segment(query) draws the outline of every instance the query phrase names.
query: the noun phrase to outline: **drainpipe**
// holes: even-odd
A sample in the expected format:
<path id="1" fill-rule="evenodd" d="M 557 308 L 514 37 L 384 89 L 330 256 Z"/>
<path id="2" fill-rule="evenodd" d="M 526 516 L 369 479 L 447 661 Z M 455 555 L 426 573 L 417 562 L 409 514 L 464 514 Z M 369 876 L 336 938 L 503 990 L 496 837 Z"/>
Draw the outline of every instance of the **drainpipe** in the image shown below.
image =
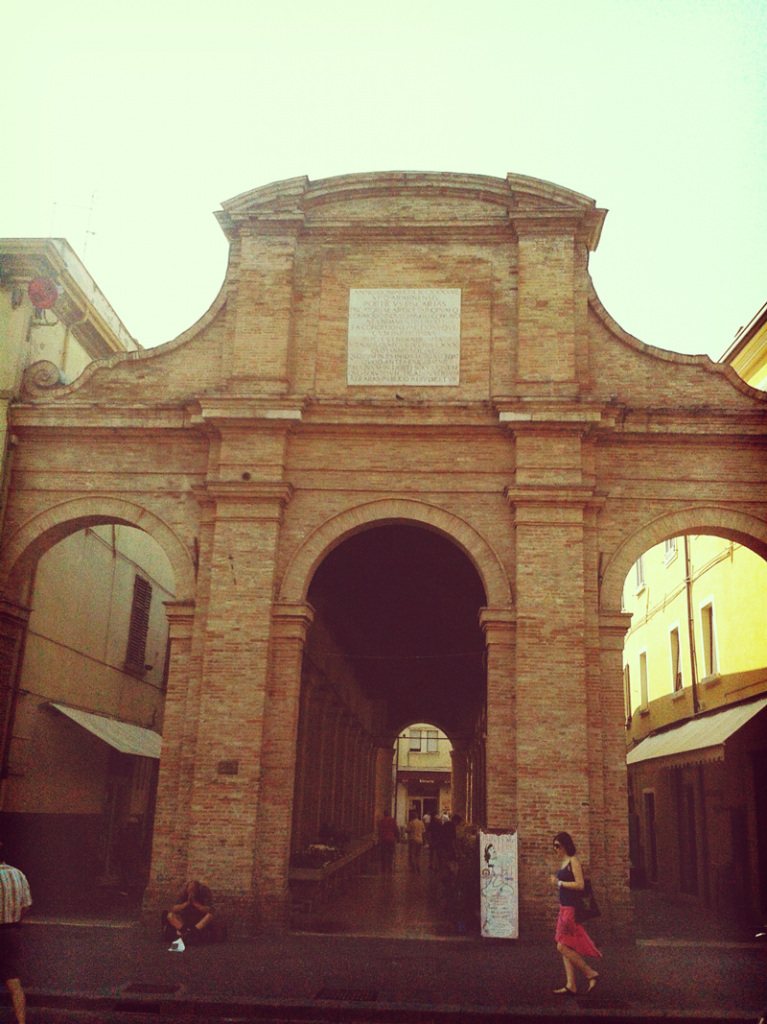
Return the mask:
<path id="1" fill-rule="evenodd" d="M 693 715 L 698 714 L 700 709 L 698 695 L 697 672 L 692 593 L 692 570 L 689 538 L 686 534 L 684 538 L 685 560 L 685 580 L 687 600 L 689 648 L 691 668 L 691 679 L 693 706 Z"/>

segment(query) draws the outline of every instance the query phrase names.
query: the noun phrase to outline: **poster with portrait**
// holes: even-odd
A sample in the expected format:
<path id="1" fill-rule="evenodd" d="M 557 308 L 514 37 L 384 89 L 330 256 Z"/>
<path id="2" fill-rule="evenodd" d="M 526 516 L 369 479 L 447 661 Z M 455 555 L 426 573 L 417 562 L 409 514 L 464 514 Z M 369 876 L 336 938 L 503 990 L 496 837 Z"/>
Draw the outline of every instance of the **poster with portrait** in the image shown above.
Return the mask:
<path id="1" fill-rule="evenodd" d="M 481 933 L 483 937 L 498 938 L 519 938 L 518 903 L 518 833 L 493 833 L 480 831 L 479 835 L 481 911 Z"/>

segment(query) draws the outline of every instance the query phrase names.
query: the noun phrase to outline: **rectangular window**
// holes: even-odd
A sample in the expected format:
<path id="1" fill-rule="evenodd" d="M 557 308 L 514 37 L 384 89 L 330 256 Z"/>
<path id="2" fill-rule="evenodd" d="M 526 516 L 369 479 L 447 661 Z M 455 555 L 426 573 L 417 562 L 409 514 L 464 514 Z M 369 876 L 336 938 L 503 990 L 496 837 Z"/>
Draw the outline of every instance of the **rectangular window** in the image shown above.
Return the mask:
<path id="1" fill-rule="evenodd" d="M 637 592 L 644 588 L 645 584 L 645 576 L 644 557 L 642 554 L 635 564 L 636 584 L 636 588 Z"/>
<path id="2" fill-rule="evenodd" d="M 438 752 L 438 734 L 436 730 L 428 730 L 426 733 L 426 748 L 427 752 Z"/>
<path id="3" fill-rule="evenodd" d="M 137 575 L 134 580 L 134 587 L 125 664 L 125 670 L 133 674 L 143 676 L 145 672 L 146 650 L 152 592 L 152 584 Z"/>
<path id="4" fill-rule="evenodd" d="M 664 562 L 668 563 L 673 560 L 676 555 L 677 549 L 677 540 L 675 537 L 667 539 L 664 543 Z"/>
<path id="5" fill-rule="evenodd" d="M 672 688 L 673 692 L 677 692 L 683 689 L 683 682 L 681 666 L 679 629 L 675 626 L 669 631 L 671 668 Z"/>
<path id="6" fill-rule="evenodd" d="M 640 652 L 639 657 L 640 687 L 640 706 L 645 709 L 649 703 L 649 687 L 648 678 L 647 655 L 647 650 Z"/>
<path id="7" fill-rule="evenodd" d="M 412 751 L 419 751 L 422 749 L 421 744 L 421 731 L 410 729 L 410 744 L 409 749 Z"/>
<path id="8" fill-rule="evenodd" d="M 701 629 L 703 644 L 704 676 L 715 675 L 718 671 L 718 663 L 713 601 L 710 601 L 701 607 Z"/>
<path id="9" fill-rule="evenodd" d="M 630 724 L 632 720 L 631 695 L 630 676 L 630 669 L 628 663 L 624 667 L 624 693 L 625 717 L 626 725 Z"/>

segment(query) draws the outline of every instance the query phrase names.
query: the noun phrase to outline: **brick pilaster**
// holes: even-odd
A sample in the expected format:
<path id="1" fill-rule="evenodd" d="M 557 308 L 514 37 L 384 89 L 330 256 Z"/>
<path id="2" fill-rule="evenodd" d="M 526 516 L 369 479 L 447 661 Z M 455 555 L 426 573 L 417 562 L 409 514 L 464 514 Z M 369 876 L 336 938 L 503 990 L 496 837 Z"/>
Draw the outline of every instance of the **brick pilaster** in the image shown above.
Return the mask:
<path id="1" fill-rule="evenodd" d="M 468 785 L 470 776 L 469 751 L 463 744 L 455 743 L 451 752 L 452 769 L 451 774 L 451 812 L 460 814 L 464 821 L 467 817 Z"/>
<path id="2" fill-rule="evenodd" d="M 516 722 L 514 668 L 514 658 L 516 635 L 516 612 L 512 609 L 483 608 L 480 612 L 480 623 L 485 635 L 487 654 L 487 738 L 485 746 L 485 757 L 493 769 L 486 781 L 485 808 L 486 819 L 482 824 L 501 829 L 516 827 L 517 815 L 516 769 Z M 482 805 L 482 795 L 478 793 L 477 804 Z"/>
<path id="3" fill-rule="evenodd" d="M 157 911 L 166 906 L 169 893 L 177 889 L 186 877 L 187 844 L 186 815 L 183 810 L 188 803 L 188 794 L 181 793 L 185 752 L 184 737 L 187 713 L 192 639 L 195 620 L 194 602 L 164 602 L 169 629 L 168 679 L 163 719 L 163 736 L 154 825 L 152 859 L 149 884 L 144 897 L 144 917 L 154 922 Z"/>
<path id="4" fill-rule="evenodd" d="M 629 889 L 628 805 L 624 698 L 623 693 L 623 650 L 625 635 L 631 621 L 631 615 L 620 611 L 603 611 L 599 617 L 600 659 L 599 720 L 594 726 L 601 729 L 601 764 L 594 766 L 594 772 L 601 770 L 604 801 L 600 816 L 595 814 L 593 827 L 599 834 L 592 839 L 592 872 L 595 890 L 609 909 L 603 926 L 612 938 L 626 941 L 630 936 L 633 925 L 633 911 Z"/>
<path id="5" fill-rule="evenodd" d="M 260 223 L 242 230 L 240 240 L 240 262 L 236 317 L 231 355 L 231 376 L 237 388 L 246 383 L 250 392 L 284 394 L 289 388 L 289 353 L 293 307 L 293 294 L 296 246 L 301 220 L 297 219 Z"/>
<path id="6" fill-rule="evenodd" d="M 522 393 L 534 393 L 545 381 L 549 395 L 554 387 L 573 386 L 576 380 L 575 247 L 576 222 L 520 219 L 515 220 L 518 243 L 519 282 L 518 317 L 517 387 Z"/>
<path id="7" fill-rule="evenodd" d="M 254 926 L 258 911 L 253 887 L 257 811 L 262 774 L 263 737 L 275 564 L 283 512 L 292 492 L 287 483 L 232 481 L 207 484 L 207 497 L 215 504 L 212 550 L 209 554 L 208 611 L 205 627 L 202 685 L 190 816 L 188 870 L 194 877 L 216 880 L 217 901 L 245 930 Z"/>
<path id="8" fill-rule="evenodd" d="M 2 761 L 3 775 L 0 792 L 4 796 L 5 776 L 8 762 L 10 741 L 13 733 L 13 724 L 17 691 L 22 668 L 28 623 L 31 612 L 30 608 L 16 603 L 0 599 L 0 748 L 2 752 Z"/>
<path id="9" fill-rule="evenodd" d="M 547 453 L 537 445 L 527 447 L 536 452 L 536 459 L 522 466 L 531 484 L 506 490 L 514 514 L 517 566 L 516 589 L 517 628 L 516 635 L 517 790 L 520 843 L 520 921 L 534 931 L 550 925 L 552 910 L 549 894 L 537 883 L 542 858 L 548 857 L 552 835 L 561 829 L 571 833 L 582 856 L 588 860 L 591 823 L 585 644 L 587 610 L 585 598 L 585 512 L 594 498 L 590 489 L 569 484 L 581 467 L 570 463 L 572 475 L 560 450 Z M 566 483 L 555 480 L 564 469 Z"/>
<path id="10" fill-rule="evenodd" d="M 307 632 L 314 616 L 313 608 L 306 604 L 278 604 L 274 607 L 268 684 L 263 741 L 262 778 L 256 836 L 256 873 L 254 881 L 257 887 L 261 922 L 277 928 L 289 926 L 289 899 L 288 882 L 299 709 L 303 656 Z"/>

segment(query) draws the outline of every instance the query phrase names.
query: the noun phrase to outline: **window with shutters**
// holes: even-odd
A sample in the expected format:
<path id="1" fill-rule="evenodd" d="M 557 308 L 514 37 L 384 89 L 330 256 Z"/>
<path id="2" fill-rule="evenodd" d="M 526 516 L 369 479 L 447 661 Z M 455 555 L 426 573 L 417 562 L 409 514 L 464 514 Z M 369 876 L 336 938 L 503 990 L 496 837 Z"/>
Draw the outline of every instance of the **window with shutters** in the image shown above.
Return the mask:
<path id="1" fill-rule="evenodd" d="M 152 593 L 152 585 L 140 576 L 136 576 L 134 580 L 134 587 L 127 648 L 125 663 L 125 670 L 131 674 L 143 676 L 145 672 L 146 649 Z"/>
<path id="2" fill-rule="evenodd" d="M 639 653 L 640 699 L 640 711 L 646 712 L 649 704 L 649 685 L 648 674 L 647 651 L 646 649 Z"/>
<path id="3" fill-rule="evenodd" d="M 680 692 L 683 688 L 683 680 L 681 662 L 680 640 L 679 629 L 676 625 L 669 630 L 671 669 L 672 692 Z"/>
<path id="4" fill-rule="evenodd" d="M 645 577 L 645 569 L 644 556 L 642 555 L 637 560 L 635 564 L 635 573 L 636 591 L 638 595 L 646 586 Z"/>
<path id="5" fill-rule="evenodd" d="M 631 724 L 632 718 L 631 691 L 630 668 L 627 663 L 624 667 L 624 694 L 625 716 L 625 722 L 627 726 Z"/>
<path id="6" fill-rule="evenodd" d="M 700 608 L 700 615 L 703 646 L 704 677 L 714 675 L 719 671 L 713 599 L 709 598 Z"/>

